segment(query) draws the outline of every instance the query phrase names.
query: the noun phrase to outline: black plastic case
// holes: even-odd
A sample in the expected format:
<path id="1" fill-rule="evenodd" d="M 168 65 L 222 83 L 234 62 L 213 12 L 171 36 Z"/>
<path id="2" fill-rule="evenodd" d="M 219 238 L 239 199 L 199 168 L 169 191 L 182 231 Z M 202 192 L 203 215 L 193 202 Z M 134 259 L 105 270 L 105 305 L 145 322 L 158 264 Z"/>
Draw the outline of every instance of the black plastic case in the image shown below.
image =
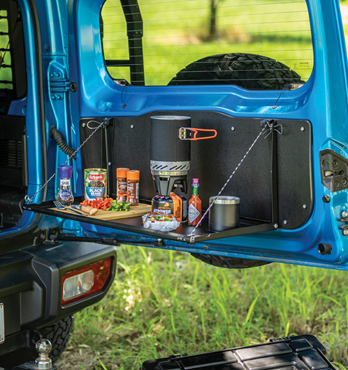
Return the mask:
<path id="1" fill-rule="evenodd" d="M 276 370 L 320 370 L 335 369 L 325 356 L 325 348 L 316 337 L 309 335 L 301 335 L 303 336 L 290 337 L 278 339 L 273 339 L 268 343 L 257 345 L 236 348 L 190 356 L 186 355 L 171 356 L 171 357 L 148 361 L 144 362 L 142 366 L 143 370 L 189 370 L 193 369 L 216 370 L 265 370 L 269 369 Z"/>

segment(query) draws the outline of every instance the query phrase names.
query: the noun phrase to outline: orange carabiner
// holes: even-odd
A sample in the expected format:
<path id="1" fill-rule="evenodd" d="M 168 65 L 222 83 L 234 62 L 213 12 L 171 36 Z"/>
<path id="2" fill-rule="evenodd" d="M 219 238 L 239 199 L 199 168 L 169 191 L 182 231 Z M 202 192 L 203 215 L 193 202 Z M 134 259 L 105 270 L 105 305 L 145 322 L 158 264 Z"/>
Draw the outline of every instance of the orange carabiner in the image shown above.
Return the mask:
<path id="1" fill-rule="evenodd" d="M 182 140 L 187 140 L 194 141 L 206 139 L 211 139 L 216 137 L 217 135 L 217 131 L 213 129 L 205 129 L 186 127 L 181 127 L 179 131 L 179 138 Z M 214 134 L 213 136 L 197 137 L 197 135 L 199 131 L 209 132 L 213 132 Z M 194 136 L 191 138 L 192 137 L 187 137 L 186 132 L 186 130 L 192 131 L 194 132 Z"/>

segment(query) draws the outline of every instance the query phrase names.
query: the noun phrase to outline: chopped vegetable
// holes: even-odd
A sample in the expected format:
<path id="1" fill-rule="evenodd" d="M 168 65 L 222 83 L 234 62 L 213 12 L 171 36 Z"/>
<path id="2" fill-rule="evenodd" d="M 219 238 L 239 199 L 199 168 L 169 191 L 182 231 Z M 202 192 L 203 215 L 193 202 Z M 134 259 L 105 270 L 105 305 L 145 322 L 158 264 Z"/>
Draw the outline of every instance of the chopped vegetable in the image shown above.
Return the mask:
<path id="1" fill-rule="evenodd" d="M 129 211 L 131 203 L 123 202 L 117 202 L 115 199 L 113 202 L 112 200 L 110 207 L 106 210 L 111 211 Z"/>
<path id="2" fill-rule="evenodd" d="M 123 202 L 116 202 L 118 201 L 111 199 L 113 198 L 107 198 L 104 200 L 100 199 L 88 200 L 87 199 L 80 203 L 80 205 L 84 205 L 103 210 L 108 211 L 129 211 L 131 203 Z"/>

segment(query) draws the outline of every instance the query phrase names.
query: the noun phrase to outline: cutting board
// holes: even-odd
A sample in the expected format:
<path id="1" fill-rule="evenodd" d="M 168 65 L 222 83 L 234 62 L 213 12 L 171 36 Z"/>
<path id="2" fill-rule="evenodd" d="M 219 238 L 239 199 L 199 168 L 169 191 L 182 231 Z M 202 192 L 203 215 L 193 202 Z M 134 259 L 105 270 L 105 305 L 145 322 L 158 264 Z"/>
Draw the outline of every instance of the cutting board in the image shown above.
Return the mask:
<path id="1" fill-rule="evenodd" d="M 119 219 L 136 217 L 144 215 L 152 211 L 152 206 L 147 204 L 140 203 L 138 206 L 131 206 L 129 211 L 118 211 L 120 212 L 108 211 L 99 210 L 95 215 L 91 216 L 86 215 L 82 215 L 82 217 L 87 217 L 90 219 L 106 220 Z M 59 210 L 56 208 L 51 208 L 51 210 L 54 210 L 63 214 L 69 214 L 78 215 L 74 212 L 69 210 Z"/>

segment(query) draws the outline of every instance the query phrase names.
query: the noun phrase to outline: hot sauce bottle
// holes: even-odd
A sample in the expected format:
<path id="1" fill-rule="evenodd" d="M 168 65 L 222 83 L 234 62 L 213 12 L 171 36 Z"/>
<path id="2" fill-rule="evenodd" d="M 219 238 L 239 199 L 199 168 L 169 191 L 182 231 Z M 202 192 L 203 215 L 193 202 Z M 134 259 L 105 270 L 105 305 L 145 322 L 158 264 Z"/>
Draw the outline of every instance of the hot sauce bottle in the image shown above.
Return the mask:
<path id="1" fill-rule="evenodd" d="M 196 226 L 200 220 L 201 219 L 202 207 L 202 203 L 200 198 L 199 197 L 199 179 L 197 178 L 193 178 L 192 187 L 192 196 L 189 201 L 188 214 L 188 224 L 192 226 Z"/>

